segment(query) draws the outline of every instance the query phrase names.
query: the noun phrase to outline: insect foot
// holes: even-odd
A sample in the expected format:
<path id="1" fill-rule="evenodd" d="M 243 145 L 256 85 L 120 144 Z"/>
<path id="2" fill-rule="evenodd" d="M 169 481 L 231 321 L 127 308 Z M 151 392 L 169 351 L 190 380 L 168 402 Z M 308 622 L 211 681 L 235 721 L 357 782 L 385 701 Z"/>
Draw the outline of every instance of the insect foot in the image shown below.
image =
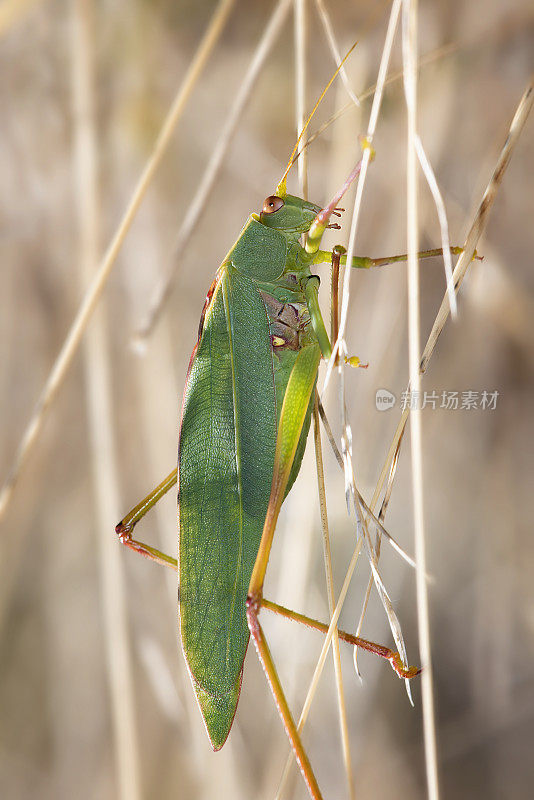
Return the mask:
<path id="1" fill-rule="evenodd" d="M 407 679 L 412 679 L 422 672 L 422 669 L 414 666 L 404 666 L 404 665 L 398 652 L 394 652 L 388 659 L 392 668 L 400 678 Z"/>
<path id="2" fill-rule="evenodd" d="M 355 356 L 345 357 L 345 363 L 349 365 L 354 368 L 360 368 L 367 369 L 370 363 L 362 363 L 359 357 Z"/>
<path id="3" fill-rule="evenodd" d="M 121 520 L 115 527 L 115 531 L 118 536 L 121 543 L 125 544 L 127 540 L 131 539 L 131 534 L 134 526 L 131 522 L 126 524 L 124 520 Z"/>

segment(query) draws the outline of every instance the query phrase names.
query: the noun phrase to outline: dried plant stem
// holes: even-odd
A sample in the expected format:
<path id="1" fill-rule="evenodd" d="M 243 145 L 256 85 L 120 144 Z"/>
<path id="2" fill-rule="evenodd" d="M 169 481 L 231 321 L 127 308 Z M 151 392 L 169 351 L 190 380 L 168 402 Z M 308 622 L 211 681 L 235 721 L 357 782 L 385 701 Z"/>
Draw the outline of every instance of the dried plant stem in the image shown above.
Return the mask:
<path id="1" fill-rule="evenodd" d="M 154 175 L 171 140 L 172 135 L 189 97 L 226 22 L 234 0 L 221 0 L 163 125 L 153 150 L 134 191 L 132 197 L 116 232 L 83 299 L 75 318 L 49 375 L 20 443 L 11 469 L 0 493 L 0 521 L 8 507 L 14 488 L 28 456 L 39 434 L 44 418 L 58 391 L 78 349 L 82 336 L 105 286 L 124 240 Z"/>
<path id="2" fill-rule="evenodd" d="M 524 92 L 515 113 L 506 139 L 491 177 L 489 181 L 466 238 L 464 248 L 459 258 L 453 273 L 454 290 L 457 294 L 469 266 L 472 262 L 479 241 L 486 227 L 490 211 L 512 154 L 530 113 L 534 99 L 534 80 L 531 79 Z M 435 349 L 438 340 L 451 311 L 447 293 L 445 293 L 428 338 L 421 359 L 419 369 L 424 374 Z M 409 416 L 409 409 L 407 406 L 402 412 L 383 466 L 369 507 L 374 511 L 385 482 L 399 442 Z"/>
<path id="3" fill-rule="evenodd" d="M 297 728 L 299 734 L 301 734 L 308 716 L 326 660 L 331 641 L 336 630 L 337 625 L 350 584 L 354 570 L 362 548 L 363 540 L 360 536 L 355 546 L 336 605 L 331 618 L 329 627 L 324 639 L 322 648 L 310 683 Z M 292 750 L 288 756 L 280 782 L 275 800 L 281 800 L 283 790 L 285 786 L 294 757 Z"/>
<path id="4" fill-rule="evenodd" d="M 399 623 L 388 595 L 379 573 L 365 520 L 357 500 L 357 493 L 351 459 L 351 448 L 352 434 L 346 418 L 344 395 L 344 372 L 340 370 L 340 397 L 343 423 L 342 444 L 347 502 L 352 494 L 360 534 L 364 531 L 367 551 L 375 583 L 385 609 L 392 632 L 402 655 L 405 651 Z M 348 261 L 352 259 L 367 170 L 371 155 L 371 145 L 376 128 L 393 42 L 401 7 L 401 0 L 395 0 L 392 7 L 380 64 L 376 90 L 371 111 L 367 134 L 368 146 L 364 148 L 361 172 L 356 191 L 347 256 Z M 323 388 L 323 394 L 326 388 L 337 353 L 342 347 L 345 352 L 344 335 L 348 313 L 350 270 L 346 270 L 343 288 L 343 298 L 338 338 L 334 344 L 332 356 L 328 365 Z M 407 683 L 407 691 L 410 696 L 409 684 Z"/>
<path id="5" fill-rule="evenodd" d="M 531 110 L 534 98 L 532 81 L 527 87 L 521 99 L 511 124 L 507 138 L 470 229 L 462 252 L 453 273 L 453 283 L 456 296 L 469 266 L 472 262 L 479 240 L 485 229 L 489 213 L 515 146 Z M 368 508 L 374 512 L 387 477 L 385 501 L 389 501 L 395 473 L 395 465 L 398 457 L 400 445 L 410 413 L 408 403 L 402 412 L 370 503 Z M 444 296 L 423 352 L 419 367 L 421 374 L 425 373 L 440 335 L 450 314 L 449 296 L 447 291 Z M 365 608 L 368 598 L 369 586 L 356 634 L 360 636 Z M 378 520 L 382 521 L 383 515 L 381 510 Z M 406 392 L 411 388 L 409 383 Z"/>
<path id="6" fill-rule="evenodd" d="M 394 479 L 396 472 L 402 439 L 402 434 L 397 445 L 390 469 L 385 495 L 383 499 L 378 517 L 375 517 L 370 507 L 366 507 L 366 511 L 370 514 L 375 522 L 377 528 L 375 544 L 375 549 L 377 561 L 380 557 L 382 536 L 384 531 L 382 524 L 385 518 L 393 487 Z M 362 628 L 368 605 L 373 584 L 373 576 L 371 575 L 369 579 L 356 631 L 356 635 L 360 635 Z M 357 659 L 358 661 L 358 649 L 354 647 L 353 656 L 355 668 L 359 674 Z M 405 552 L 398 550 L 413 568 L 417 565 L 403 553 Z M 360 503 L 362 503 L 362 499 L 360 495 Z"/>
<path id="7" fill-rule="evenodd" d="M 367 134 L 367 142 L 371 145 L 377 124 L 395 32 L 400 11 L 401 0 L 394 0 L 391 11 L 374 94 Z M 351 263 L 354 254 L 357 229 L 368 166 L 371 158 L 371 147 L 365 147 L 362 159 L 362 164 L 357 185 L 347 252 L 347 263 Z M 329 362 L 321 395 L 322 397 L 327 387 L 337 354 L 340 350 L 346 327 L 348 314 L 351 269 L 346 269 L 344 278 L 342 296 L 342 302 L 338 338 L 332 345 L 333 352 Z"/>
<path id="8" fill-rule="evenodd" d="M 295 8 L 295 17 L 294 32 L 296 91 L 296 118 L 297 138 L 300 137 L 305 122 L 306 108 L 306 44 L 307 32 L 306 9 L 306 0 L 294 0 Z M 308 199 L 307 155 L 306 149 L 297 162 L 298 178 L 303 199 Z"/>
<path id="9" fill-rule="evenodd" d="M 526 122 L 534 101 L 534 79 L 531 78 L 524 92 L 513 118 L 509 131 L 493 173 L 484 193 L 482 200 L 478 208 L 453 274 L 454 287 L 457 294 L 468 267 L 472 261 L 479 241 L 486 227 L 491 208 L 517 142 Z M 421 359 L 420 370 L 423 375 L 426 370 L 429 361 L 450 312 L 449 297 L 445 295 L 435 320 Z"/>
<path id="10" fill-rule="evenodd" d="M 212 154 L 197 190 L 189 205 L 187 213 L 180 228 L 173 247 L 174 258 L 167 271 L 155 288 L 145 319 L 135 335 L 135 346 L 142 348 L 146 339 L 151 333 L 171 292 L 177 264 L 177 257 L 185 248 L 193 232 L 208 199 L 242 114 L 254 88 L 259 73 L 282 27 L 291 6 L 291 0 L 279 0 L 259 42 L 219 137 L 213 149 Z"/>
<path id="11" fill-rule="evenodd" d="M 348 111 L 350 109 L 355 107 L 353 101 L 348 101 L 330 117 L 316 130 L 308 137 L 306 144 L 306 149 L 316 139 L 321 136 L 323 132 Z M 439 60 L 457 51 L 458 45 L 450 43 L 427 54 L 420 59 L 418 64 L 419 68 Z M 378 84 L 374 84 L 360 94 L 358 98 L 360 105 L 365 100 L 374 95 Z M 401 79 L 403 75 L 402 70 L 391 74 L 384 82 L 384 87 L 392 84 Z"/>
<path id="12" fill-rule="evenodd" d="M 403 58 L 404 82 L 408 123 L 407 162 L 407 217 L 408 273 L 409 363 L 410 384 L 415 397 L 419 399 L 421 392 L 421 374 L 419 369 L 420 335 L 418 237 L 418 218 L 417 89 L 417 0 L 403 0 Z M 422 446 L 422 411 L 418 402 L 411 409 L 412 498 L 413 502 L 415 539 L 417 603 L 420 656 L 423 670 L 422 679 L 423 724 L 428 800 L 438 800 L 439 792 L 430 633 L 426 576 L 425 534 L 424 529 L 424 500 Z"/>
<path id="13" fill-rule="evenodd" d="M 141 796 L 140 765 L 134 705 L 134 694 L 121 554 L 114 537 L 110 533 L 110 521 L 118 517 L 120 508 L 112 417 L 109 352 L 104 308 L 100 308 L 84 344 L 84 359 L 92 473 L 95 493 L 95 509 L 105 630 L 106 658 L 111 702 L 117 773 L 117 795 L 124 800 L 138 800 Z M 73 11 L 72 60 L 74 120 L 74 149 L 79 237 L 79 277 L 81 287 L 88 284 L 97 265 L 99 229 L 99 211 L 97 177 L 97 141 L 95 121 L 95 110 L 93 16 L 93 0 L 76 0 Z"/>
<path id="14" fill-rule="evenodd" d="M 323 537 L 323 550 L 329 612 L 331 618 L 336 604 L 334 590 L 326 495 L 320 426 L 320 420 L 318 408 L 318 397 L 316 392 L 313 414 L 315 455 L 321 518 Z M 342 676 L 338 634 L 335 630 L 332 641 L 332 651 L 338 699 L 339 719 L 344 761 L 350 799 L 355 798 L 355 786 L 351 759 L 346 708 Z"/>
<path id="15" fill-rule="evenodd" d="M 306 721 L 324 664 L 332 636 L 344 603 L 345 598 L 363 543 L 363 537 L 359 537 L 355 547 L 331 621 L 328 634 L 326 635 L 322 650 L 315 669 L 298 725 L 299 734 L 301 732 Z M 395 0 L 390 16 L 379 72 L 367 136 L 371 141 L 376 127 L 394 35 L 400 11 L 400 0 Z M 362 169 L 358 183 L 353 215 L 352 219 L 349 249 L 347 258 L 352 257 L 363 188 L 365 181 L 365 176 L 370 156 L 370 150 L 366 147 L 362 161 Z M 348 308 L 348 286 L 350 270 L 346 270 L 345 278 L 342 313 L 339 335 L 334 345 L 332 357 L 329 363 L 323 391 L 325 390 L 330 373 L 343 336 L 346 323 Z M 293 756 L 290 754 L 286 763 L 276 798 L 280 798 L 287 779 Z"/>
<path id="16" fill-rule="evenodd" d="M 342 61 L 340 50 L 336 41 L 331 21 L 323 0 L 315 0 L 315 4 L 324 29 L 326 38 L 337 67 L 339 67 Z M 360 101 L 350 86 L 345 67 L 342 66 L 339 73 L 346 90 L 351 100 L 351 103 L 358 107 L 360 106 Z"/>

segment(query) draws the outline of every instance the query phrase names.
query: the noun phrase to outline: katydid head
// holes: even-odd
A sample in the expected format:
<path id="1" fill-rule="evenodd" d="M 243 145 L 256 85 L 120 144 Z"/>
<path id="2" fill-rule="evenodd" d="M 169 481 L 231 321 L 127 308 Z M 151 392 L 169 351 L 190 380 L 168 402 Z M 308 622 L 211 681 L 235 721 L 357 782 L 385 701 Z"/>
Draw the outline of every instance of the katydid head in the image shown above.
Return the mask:
<path id="1" fill-rule="evenodd" d="M 340 212 L 344 210 L 338 207 L 338 203 L 360 172 L 362 161 L 360 160 L 353 169 L 343 184 L 328 204 L 323 208 L 303 199 L 281 191 L 266 198 L 259 218 L 261 223 L 268 227 L 287 233 L 308 234 L 305 244 L 305 248 L 308 254 L 312 255 L 318 250 L 322 235 L 327 228 L 339 228 L 338 223 L 330 223 L 331 215 L 340 216 Z"/>
<path id="2" fill-rule="evenodd" d="M 266 226 L 282 231 L 303 233 L 308 231 L 313 221 L 321 210 L 319 206 L 295 196 L 286 193 L 284 196 L 272 195 L 265 199 L 259 220 Z"/>

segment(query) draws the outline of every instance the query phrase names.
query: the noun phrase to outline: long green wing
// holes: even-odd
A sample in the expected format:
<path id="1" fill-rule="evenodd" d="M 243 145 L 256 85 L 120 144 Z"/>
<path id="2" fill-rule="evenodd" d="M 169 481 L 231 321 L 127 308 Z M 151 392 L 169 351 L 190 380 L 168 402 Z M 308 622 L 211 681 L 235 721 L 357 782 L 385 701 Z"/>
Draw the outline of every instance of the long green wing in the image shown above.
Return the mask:
<path id="1" fill-rule="evenodd" d="M 252 280 L 228 266 L 222 272 L 205 317 L 203 332 L 190 371 L 185 392 L 179 451 L 180 541 L 180 609 L 182 644 L 197 696 L 211 741 L 216 750 L 223 745 L 232 723 L 238 699 L 243 663 L 249 637 L 245 608 L 247 590 L 263 527 L 272 480 L 276 437 L 276 403 L 268 319 L 261 297 Z"/>

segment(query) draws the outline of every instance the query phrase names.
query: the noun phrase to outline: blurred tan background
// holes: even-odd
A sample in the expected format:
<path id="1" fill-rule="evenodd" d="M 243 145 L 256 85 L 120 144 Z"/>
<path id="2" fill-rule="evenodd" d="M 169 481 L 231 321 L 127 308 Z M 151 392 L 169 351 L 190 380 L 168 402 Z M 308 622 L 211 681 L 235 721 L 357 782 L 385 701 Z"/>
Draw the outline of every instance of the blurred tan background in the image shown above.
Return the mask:
<path id="1" fill-rule="evenodd" d="M 236 721 L 225 749 L 212 754 L 194 701 L 178 639 L 175 578 L 116 544 L 114 525 L 175 463 L 181 391 L 206 289 L 246 218 L 275 189 L 295 140 L 293 19 L 290 13 L 258 79 L 193 236 L 179 258 L 175 289 L 142 359 L 129 346 L 158 279 L 174 259 L 172 246 L 250 60 L 275 3 L 237 1 L 123 246 L 104 297 L 107 336 L 95 359 L 109 356 L 118 499 L 102 525 L 124 574 L 132 671 L 132 705 L 128 705 L 128 680 L 119 683 L 119 708 L 134 713 L 120 744 L 128 773 L 119 790 L 110 681 L 114 649 L 124 630 L 110 629 L 111 652 L 106 644 L 106 608 L 121 583 L 116 571 L 102 577 L 94 476 L 109 451 L 88 424 L 88 384 L 80 351 L 32 452 L 0 531 L 0 795 L 4 798 L 273 798 L 286 755 L 287 742 L 255 655 L 250 649 Z M 427 391 L 499 391 L 496 410 L 426 410 L 423 417 L 426 517 L 440 778 L 444 798 L 528 798 L 534 784 L 534 548 L 532 543 L 534 302 L 533 129 L 531 119 L 509 166 L 480 249 L 486 260 L 472 265 L 460 293 L 458 322 L 447 325 L 424 381 Z M 77 33 L 85 4 L 44 1 L 9 5 L 0 40 L 0 244 L 2 275 L 0 298 L 0 478 L 6 476 L 21 435 L 81 298 L 73 98 Z M 420 131 L 446 202 L 452 242 L 461 244 L 498 155 L 532 67 L 534 12 L 528 0 L 437 0 L 420 4 L 420 54 L 452 44 L 456 49 L 420 70 Z M 94 10 L 100 256 L 111 239 L 152 148 L 162 122 L 215 7 L 214 1 L 96 3 Z M 368 370 L 349 370 L 346 380 L 358 487 L 370 499 L 400 412 L 376 412 L 375 391 L 385 387 L 399 397 L 407 381 L 405 269 L 399 265 L 353 276 L 348 349 L 370 363 Z M 359 684 L 348 648 L 341 653 L 358 798 L 426 797 L 419 683 L 414 683 L 415 710 L 387 665 L 363 654 Z M 325 620 L 327 614 L 316 490 L 311 444 L 302 473 L 283 510 L 265 594 Z M 405 107 L 400 81 L 386 91 L 364 203 L 356 252 L 378 257 L 405 251 Z M 390 5 L 371 2 L 329 3 L 332 22 L 342 52 L 359 40 L 346 68 L 354 90 L 361 94 L 376 78 Z M 324 203 L 358 158 L 357 135 L 366 131 L 370 100 L 348 112 L 309 149 L 309 198 Z M 304 738 L 326 798 L 346 798 L 332 663 L 329 657 Z M 267 617 L 264 622 L 293 708 L 299 709 L 322 642 L 317 635 Z M 414 572 L 384 544 L 381 569 L 406 635 L 411 663 L 418 662 Z M 325 444 L 336 592 L 340 587 L 355 540 L 354 520 L 346 515 L 342 477 Z M 307 108 L 311 108 L 335 67 L 312 1 L 308 1 Z M 413 553 L 409 444 L 405 441 L 386 526 L 407 550 Z M 139 528 L 140 537 L 176 554 L 175 494 Z M 445 289 L 441 262 L 422 264 L 422 335 L 425 341 Z M 369 571 L 361 559 L 343 612 L 342 627 L 355 629 Z M 421 247 L 439 246 L 439 230 L 430 193 L 421 185 Z M 375 591 L 363 635 L 389 645 L 391 637 Z M 321 106 L 312 130 L 349 99 L 339 80 Z M 295 773 L 284 797 L 305 798 L 304 784 Z M 340 431 L 334 390 L 327 405 L 334 429 Z M 348 213 L 341 232 L 330 232 L 328 245 L 347 240 Z M 391 71 L 401 64 L 398 40 Z"/>

